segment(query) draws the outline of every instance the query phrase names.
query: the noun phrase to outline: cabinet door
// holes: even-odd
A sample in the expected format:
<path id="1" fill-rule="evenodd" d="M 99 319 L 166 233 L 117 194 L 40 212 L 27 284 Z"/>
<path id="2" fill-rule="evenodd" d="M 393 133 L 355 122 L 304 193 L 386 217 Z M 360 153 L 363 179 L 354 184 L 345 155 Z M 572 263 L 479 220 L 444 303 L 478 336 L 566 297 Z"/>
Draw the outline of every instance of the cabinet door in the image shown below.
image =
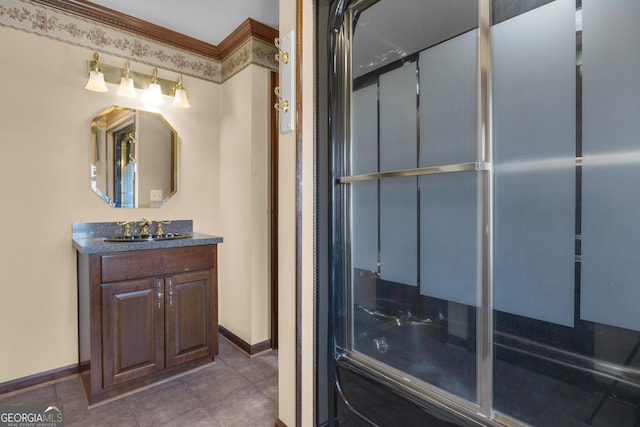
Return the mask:
<path id="1" fill-rule="evenodd" d="M 210 300 L 211 296 L 212 270 L 170 276 L 165 279 L 166 295 L 165 307 L 166 319 L 165 329 L 166 351 L 166 361 L 167 367 L 176 365 L 209 355 L 210 351 L 209 347 L 212 339 L 210 335 L 218 332 L 211 329 Z"/>
<path id="2" fill-rule="evenodd" d="M 164 316 L 163 279 L 149 279 L 135 280 L 102 285 L 103 323 L 103 388 L 118 384 L 164 369 L 164 351 L 163 332 Z"/>

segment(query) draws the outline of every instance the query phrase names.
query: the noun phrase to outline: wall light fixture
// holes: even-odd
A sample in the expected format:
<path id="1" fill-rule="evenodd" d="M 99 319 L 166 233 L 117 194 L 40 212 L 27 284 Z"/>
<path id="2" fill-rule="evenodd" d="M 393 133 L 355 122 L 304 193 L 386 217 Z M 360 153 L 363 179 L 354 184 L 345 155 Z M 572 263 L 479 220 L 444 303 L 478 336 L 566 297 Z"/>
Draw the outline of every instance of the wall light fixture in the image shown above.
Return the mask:
<path id="1" fill-rule="evenodd" d="M 173 103 L 172 103 L 174 107 L 179 108 L 189 108 L 190 106 L 187 97 L 186 91 L 183 86 L 183 79 L 182 74 L 180 74 L 178 83 L 176 87 L 175 92 Z"/>
<path id="2" fill-rule="evenodd" d="M 160 105 L 164 103 L 164 96 L 174 97 L 172 104 L 177 108 L 186 108 L 190 107 L 183 84 L 182 74 L 180 74 L 178 82 L 164 79 L 158 77 L 158 69 L 154 68 L 153 75 L 148 75 L 130 70 L 130 63 L 126 60 L 124 69 L 122 68 L 98 62 L 99 57 L 96 51 L 93 60 L 88 61 L 89 79 L 85 87 L 86 89 L 98 92 L 108 92 L 108 88 L 104 82 L 118 85 L 117 95 L 134 98 L 137 94 L 136 89 L 142 91 L 141 101 L 149 105 Z"/>
<path id="3" fill-rule="evenodd" d="M 157 106 L 162 105 L 164 101 L 161 87 L 158 81 L 157 72 L 157 66 L 154 70 L 153 75 L 147 89 L 141 97 L 144 103 Z"/>
<path id="4" fill-rule="evenodd" d="M 85 84 L 85 89 L 92 91 L 99 92 L 108 92 L 108 88 L 107 88 L 105 83 L 104 76 L 100 68 L 99 61 L 99 56 L 96 51 L 94 54 L 94 61 L 90 64 L 89 79 L 86 85 Z"/>
<path id="5" fill-rule="evenodd" d="M 125 63 L 125 69 L 124 73 L 121 78 L 119 88 L 116 95 L 132 98 L 136 98 L 137 96 L 135 89 L 133 80 L 130 75 L 130 64 L 128 60 Z"/>

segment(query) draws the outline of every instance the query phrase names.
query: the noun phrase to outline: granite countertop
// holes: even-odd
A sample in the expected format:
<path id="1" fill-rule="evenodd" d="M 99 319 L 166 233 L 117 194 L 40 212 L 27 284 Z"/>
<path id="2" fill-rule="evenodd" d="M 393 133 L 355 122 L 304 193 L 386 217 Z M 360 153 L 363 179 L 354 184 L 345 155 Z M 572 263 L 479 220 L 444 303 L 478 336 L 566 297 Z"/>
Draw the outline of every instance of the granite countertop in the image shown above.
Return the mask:
<path id="1" fill-rule="evenodd" d="M 142 241 L 110 242 L 105 242 L 105 238 L 115 236 L 122 235 L 123 226 L 118 226 L 115 222 L 107 223 L 73 223 L 72 228 L 72 245 L 80 254 L 96 254 L 142 250 L 196 246 L 223 243 L 222 237 L 192 232 L 192 220 L 179 220 L 163 226 L 165 233 L 190 233 L 192 237 L 181 238 L 170 240 Z M 137 232 L 132 229 L 132 234 Z"/>

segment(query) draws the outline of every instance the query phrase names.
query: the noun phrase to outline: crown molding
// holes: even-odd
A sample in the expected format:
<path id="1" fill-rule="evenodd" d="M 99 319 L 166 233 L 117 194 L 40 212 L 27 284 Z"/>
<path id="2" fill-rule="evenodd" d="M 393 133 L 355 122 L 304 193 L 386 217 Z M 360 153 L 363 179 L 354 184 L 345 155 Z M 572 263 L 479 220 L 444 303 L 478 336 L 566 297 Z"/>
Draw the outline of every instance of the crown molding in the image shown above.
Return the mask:
<path id="1" fill-rule="evenodd" d="M 253 38 L 266 42 L 269 44 L 273 44 L 275 38 L 278 37 L 278 30 L 274 29 L 251 18 L 248 18 L 243 22 L 228 36 L 218 45 L 220 60 L 223 60 L 245 43 L 248 39 Z"/>
<path id="2" fill-rule="evenodd" d="M 84 0 L 32 0 L 32 2 L 44 5 L 116 28 L 181 49 L 186 50 L 211 59 L 220 60 L 217 46 L 202 41 L 171 30 L 110 9 Z"/>
<path id="3" fill-rule="evenodd" d="M 0 25 L 24 31 L 107 54 L 214 82 L 220 84 L 251 64 L 276 71 L 279 67 L 273 57 L 277 51 L 273 42 L 278 33 L 275 29 L 249 18 L 241 24 L 217 46 L 203 42 L 167 29 L 83 0 L 1 0 L 0 5 Z"/>
<path id="4" fill-rule="evenodd" d="M 278 36 L 278 30 L 250 18 L 246 20 L 217 46 L 202 41 L 171 30 L 90 2 L 85 0 L 31 0 L 32 2 L 40 4 L 93 21 L 113 27 L 127 32 L 218 61 L 223 61 L 249 39 L 254 38 L 270 43 Z"/>

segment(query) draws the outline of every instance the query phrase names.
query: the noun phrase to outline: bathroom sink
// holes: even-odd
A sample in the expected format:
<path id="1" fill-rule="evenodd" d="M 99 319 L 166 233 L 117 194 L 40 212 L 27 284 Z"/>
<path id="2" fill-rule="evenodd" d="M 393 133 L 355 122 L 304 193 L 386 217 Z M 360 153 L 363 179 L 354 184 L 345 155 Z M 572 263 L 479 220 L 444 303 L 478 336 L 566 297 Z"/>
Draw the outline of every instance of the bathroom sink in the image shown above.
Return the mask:
<path id="1" fill-rule="evenodd" d="M 147 235 L 117 236 L 108 237 L 103 240 L 106 242 L 118 242 L 122 243 L 137 242 L 162 241 L 179 239 L 192 237 L 192 233 L 167 233 L 163 234 L 151 234 Z"/>

